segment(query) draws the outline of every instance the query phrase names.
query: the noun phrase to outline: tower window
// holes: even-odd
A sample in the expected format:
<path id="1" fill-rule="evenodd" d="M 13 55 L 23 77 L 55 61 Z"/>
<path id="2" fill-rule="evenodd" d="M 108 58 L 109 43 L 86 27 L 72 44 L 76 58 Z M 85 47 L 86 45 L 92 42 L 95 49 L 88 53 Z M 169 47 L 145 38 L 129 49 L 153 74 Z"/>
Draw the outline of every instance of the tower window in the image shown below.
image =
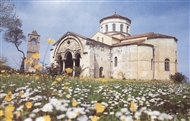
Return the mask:
<path id="1" fill-rule="evenodd" d="M 33 38 L 30 42 L 32 45 L 36 45 L 37 44 L 36 39 Z"/>
<path id="2" fill-rule="evenodd" d="M 114 60 L 114 66 L 117 67 L 117 62 L 118 64 L 117 60 L 118 62 L 117 57 L 115 57 Z"/>
<path id="3" fill-rule="evenodd" d="M 125 32 L 129 33 L 129 26 L 128 25 L 126 29 L 128 30 Z"/>
<path id="4" fill-rule="evenodd" d="M 123 24 L 121 24 L 120 27 L 120 32 L 123 32 Z"/>
<path id="5" fill-rule="evenodd" d="M 105 25 L 105 32 L 108 32 L 108 25 Z"/>
<path id="6" fill-rule="evenodd" d="M 165 59 L 165 71 L 170 71 L 170 60 L 169 59 Z"/>
<path id="7" fill-rule="evenodd" d="M 116 25 L 114 24 L 112 24 L 112 29 L 114 33 L 116 30 Z"/>

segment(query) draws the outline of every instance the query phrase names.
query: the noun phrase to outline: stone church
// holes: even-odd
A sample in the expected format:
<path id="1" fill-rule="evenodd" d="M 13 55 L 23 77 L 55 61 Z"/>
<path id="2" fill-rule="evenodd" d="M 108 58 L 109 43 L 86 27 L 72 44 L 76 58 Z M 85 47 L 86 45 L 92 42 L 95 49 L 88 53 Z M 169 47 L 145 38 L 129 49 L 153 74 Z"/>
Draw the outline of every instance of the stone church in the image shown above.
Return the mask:
<path id="1" fill-rule="evenodd" d="M 100 77 L 111 78 L 122 78 L 122 76 L 128 79 L 133 79 L 150 80 L 154 79 L 163 80 L 168 80 L 170 74 L 174 74 L 177 70 L 177 41 L 178 41 L 175 37 L 167 35 L 151 32 L 142 34 L 134 35 L 130 35 L 130 30 L 131 20 L 128 18 L 115 13 L 115 14 L 103 18 L 99 21 L 100 25 L 100 30 L 96 33 L 90 38 L 81 35 L 73 32 L 69 31 L 62 36 L 58 41 L 53 44 L 53 47 L 50 51 L 50 63 L 56 65 L 57 63 L 60 68 L 60 73 L 65 72 L 65 69 L 69 67 L 72 68 L 76 66 L 85 68 L 85 69 L 80 76 L 85 76 L 97 78 Z M 73 76 L 75 76 L 75 71 L 72 72 Z"/>

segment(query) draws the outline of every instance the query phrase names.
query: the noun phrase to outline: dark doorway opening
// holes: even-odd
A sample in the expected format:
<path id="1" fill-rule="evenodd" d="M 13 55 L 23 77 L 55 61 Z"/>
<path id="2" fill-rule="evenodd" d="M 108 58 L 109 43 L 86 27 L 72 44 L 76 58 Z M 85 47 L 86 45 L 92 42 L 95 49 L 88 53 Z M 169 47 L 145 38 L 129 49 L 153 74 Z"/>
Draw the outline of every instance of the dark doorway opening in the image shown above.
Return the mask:
<path id="1" fill-rule="evenodd" d="M 102 78 L 103 77 L 102 73 L 103 71 L 103 67 L 100 67 L 99 70 L 99 77 Z"/>
<path id="2" fill-rule="evenodd" d="M 79 67 L 80 65 L 80 58 L 81 58 L 80 54 L 78 54 L 76 55 L 75 66 Z"/>
<path id="3" fill-rule="evenodd" d="M 66 56 L 65 67 L 66 68 L 72 68 L 73 67 L 73 63 L 72 56 L 71 52 L 68 52 Z"/>

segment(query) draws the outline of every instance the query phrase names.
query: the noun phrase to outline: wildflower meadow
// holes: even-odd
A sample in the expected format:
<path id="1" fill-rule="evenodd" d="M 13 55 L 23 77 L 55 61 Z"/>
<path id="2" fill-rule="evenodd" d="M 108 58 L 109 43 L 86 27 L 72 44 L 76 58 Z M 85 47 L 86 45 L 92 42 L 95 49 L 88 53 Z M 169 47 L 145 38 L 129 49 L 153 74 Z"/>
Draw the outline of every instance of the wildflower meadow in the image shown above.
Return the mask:
<path id="1" fill-rule="evenodd" d="M 71 78 L 65 74 L 54 77 L 52 77 L 46 74 L 9 74 L 5 71 L 1 71 L 0 77 L 0 83 L 1 87 L 0 92 L 0 120 L 3 121 L 190 121 L 190 83 L 174 83 L 170 82 L 148 81 L 122 80 L 101 78 L 95 79 L 85 77 L 77 78 Z"/>

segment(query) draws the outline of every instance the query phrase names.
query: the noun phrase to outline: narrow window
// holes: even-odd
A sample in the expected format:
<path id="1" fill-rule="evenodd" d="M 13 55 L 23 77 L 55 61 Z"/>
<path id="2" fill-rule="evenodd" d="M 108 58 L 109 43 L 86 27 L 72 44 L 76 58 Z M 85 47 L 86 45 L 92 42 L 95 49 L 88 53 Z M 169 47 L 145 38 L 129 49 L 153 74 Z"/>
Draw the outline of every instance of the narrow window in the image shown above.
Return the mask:
<path id="1" fill-rule="evenodd" d="M 169 59 L 165 59 L 165 71 L 170 71 L 170 60 Z"/>
<path id="2" fill-rule="evenodd" d="M 153 59 L 151 59 L 151 70 L 153 70 Z"/>
<path id="3" fill-rule="evenodd" d="M 120 27 L 120 32 L 123 32 L 123 24 L 121 24 Z"/>
<path id="4" fill-rule="evenodd" d="M 175 62 L 175 72 L 177 72 L 177 59 Z"/>
<path id="5" fill-rule="evenodd" d="M 108 25 L 105 25 L 105 32 L 108 32 Z"/>
<path id="6" fill-rule="evenodd" d="M 112 24 L 112 28 L 113 32 L 115 32 L 116 28 L 115 24 Z"/>
<path id="7" fill-rule="evenodd" d="M 129 32 L 129 28 L 128 25 L 126 29 L 128 30 L 126 32 L 128 33 Z"/>
<path id="8" fill-rule="evenodd" d="M 102 44 L 104 42 L 104 38 L 102 36 Z"/>
<path id="9" fill-rule="evenodd" d="M 115 57 L 114 60 L 115 63 L 114 64 L 115 67 L 117 67 L 117 57 Z"/>
<path id="10" fill-rule="evenodd" d="M 99 37 L 97 37 L 97 41 L 99 41 Z"/>

